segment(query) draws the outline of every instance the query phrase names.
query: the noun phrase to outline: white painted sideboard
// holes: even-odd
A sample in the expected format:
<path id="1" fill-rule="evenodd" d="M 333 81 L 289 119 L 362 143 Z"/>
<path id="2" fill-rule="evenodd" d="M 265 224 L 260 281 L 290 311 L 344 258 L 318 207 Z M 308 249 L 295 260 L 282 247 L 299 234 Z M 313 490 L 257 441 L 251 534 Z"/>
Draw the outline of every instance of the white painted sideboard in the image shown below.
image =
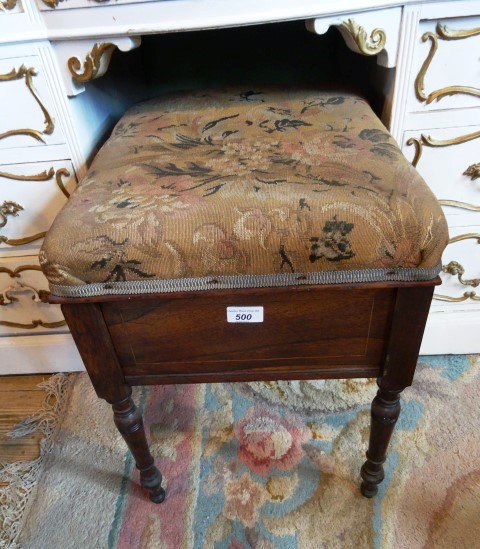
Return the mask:
<path id="1" fill-rule="evenodd" d="M 480 353 L 480 125 L 480 0 L 459 1 L 331 0 L 117 0 L 0 0 L 0 374 L 81 370 L 81 362 L 57 306 L 47 304 L 48 286 L 38 266 L 37 254 L 45 231 L 88 167 L 88 163 L 117 116 L 132 100 L 118 90 L 114 98 L 90 82 L 106 73 L 113 50 L 129 51 L 140 46 L 143 35 L 259 24 L 304 19 L 306 30 L 321 35 L 336 26 L 349 49 L 365 56 L 376 56 L 379 65 L 392 69 L 384 72 L 384 79 L 394 81 L 387 89 L 383 118 L 408 158 L 415 164 L 442 203 L 449 222 L 451 241 L 444 255 L 443 285 L 436 291 L 422 349 L 425 354 Z"/>

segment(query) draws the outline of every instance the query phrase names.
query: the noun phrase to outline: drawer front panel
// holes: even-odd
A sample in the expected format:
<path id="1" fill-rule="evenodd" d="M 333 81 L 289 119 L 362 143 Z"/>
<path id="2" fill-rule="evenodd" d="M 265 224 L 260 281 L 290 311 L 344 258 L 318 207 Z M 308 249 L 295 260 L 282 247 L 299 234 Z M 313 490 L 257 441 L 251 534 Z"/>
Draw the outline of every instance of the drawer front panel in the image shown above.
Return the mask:
<path id="1" fill-rule="evenodd" d="M 321 288 L 314 290 L 298 290 L 261 293 L 257 296 L 238 292 L 236 297 L 221 295 L 214 297 L 193 296 L 186 299 L 166 299 L 137 303 L 105 303 L 103 308 L 109 329 L 126 375 L 181 374 L 198 374 L 202 372 L 224 371 L 228 360 L 228 371 L 282 370 L 314 365 L 318 368 L 353 364 L 356 369 L 360 365 L 378 368 L 383 352 L 385 335 L 392 309 L 395 290 L 336 291 Z M 259 323 L 228 323 L 226 309 L 230 306 L 264 306 L 264 321 Z M 296 291 L 295 299 L 290 295 Z"/>
<path id="2" fill-rule="evenodd" d="M 475 214 L 480 212 L 480 124 L 461 128 L 431 129 L 405 132 L 403 152 L 414 164 L 442 204 L 451 226 L 460 224 L 459 220 L 467 213 Z M 480 119 L 480 109 L 472 113 L 475 117 Z"/>
<path id="3" fill-rule="evenodd" d="M 41 244 L 41 240 L 48 228 L 74 188 L 76 183 L 73 167 L 70 161 L 56 161 L 27 164 L 4 165 L 0 167 L 0 255 L 23 255 L 37 252 Z"/>
<path id="4" fill-rule="evenodd" d="M 411 93 L 408 108 L 409 112 L 480 106 L 480 16 L 476 17 L 463 17 L 433 21 L 422 21 L 419 26 L 412 71 Z"/>
<path id="5" fill-rule="evenodd" d="M 42 62 L 40 56 L 36 55 L 13 57 L 0 59 L 0 87 L 3 99 L 0 103 L 0 149 L 7 149 L 21 147 L 41 146 L 65 143 L 65 139 L 59 125 L 56 121 L 52 98 L 48 87 Z"/>
<path id="6" fill-rule="evenodd" d="M 437 309 L 460 310 L 480 308 L 480 224 L 476 226 L 464 227 L 453 227 L 449 228 L 450 236 L 450 242 L 445 251 L 442 258 L 443 265 L 442 284 L 435 293 L 432 308 Z"/>
<path id="7" fill-rule="evenodd" d="M 68 331 L 58 305 L 51 305 L 46 302 L 48 297 L 48 284 L 38 265 L 38 260 L 36 256 L 20 258 L 5 258 L 0 261 L 0 336 L 42 334 Z"/>

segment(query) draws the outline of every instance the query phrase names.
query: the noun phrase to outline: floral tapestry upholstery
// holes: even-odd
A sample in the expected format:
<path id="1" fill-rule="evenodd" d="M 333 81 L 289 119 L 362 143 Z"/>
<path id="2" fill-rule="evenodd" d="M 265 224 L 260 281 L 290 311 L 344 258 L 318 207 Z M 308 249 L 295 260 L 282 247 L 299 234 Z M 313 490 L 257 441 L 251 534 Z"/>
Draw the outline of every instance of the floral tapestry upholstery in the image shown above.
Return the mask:
<path id="1" fill-rule="evenodd" d="M 439 272 L 441 255 L 448 239 L 445 219 L 438 202 L 364 99 L 351 93 L 298 89 L 289 91 L 256 89 L 240 93 L 229 90 L 181 93 L 167 95 L 132 107 L 122 118 L 95 159 L 89 171 L 55 221 L 46 238 L 41 253 L 41 264 L 54 294 L 70 297 L 238 287 L 248 287 L 388 280 L 430 280 Z"/>

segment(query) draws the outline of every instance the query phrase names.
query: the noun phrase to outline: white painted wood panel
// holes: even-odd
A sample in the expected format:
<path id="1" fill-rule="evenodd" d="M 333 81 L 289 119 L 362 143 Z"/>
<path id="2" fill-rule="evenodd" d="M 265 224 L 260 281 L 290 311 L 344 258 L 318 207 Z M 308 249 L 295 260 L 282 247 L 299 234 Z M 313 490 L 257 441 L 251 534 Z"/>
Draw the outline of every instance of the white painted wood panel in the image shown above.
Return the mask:
<path id="1" fill-rule="evenodd" d="M 0 337 L 0 375 L 12 375 L 61 372 L 82 371 L 84 367 L 74 342 L 70 334 L 50 334 L 48 335 L 39 335 L 8 337 Z"/>
<path id="2" fill-rule="evenodd" d="M 38 54 L 19 56 L 14 56 L 10 54 L 12 50 L 0 48 L 0 92 L 4 98 L 0 103 L 0 149 L 10 149 L 28 147 L 43 147 L 48 145 L 64 143 L 65 139 L 60 125 L 56 123 L 56 116 L 42 61 Z"/>
<path id="3" fill-rule="evenodd" d="M 55 9 L 42 12 L 46 25 L 48 37 L 53 40 L 102 36 L 122 36 L 216 28 L 320 17 L 326 15 L 342 15 L 347 14 L 353 17 L 360 12 L 418 3 L 418 0 L 299 0 L 295 2 L 289 0 L 164 0 L 162 1 L 137 3 L 118 5 L 109 4 L 100 9 L 95 9 L 95 18 L 90 15 L 90 8 L 66 9 Z"/>
<path id="4" fill-rule="evenodd" d="M 479 353 L 480 312 L 475 310 L 470 311 L 446 312 L 433 311 L 429 315 L 420 351 L 420 355 L 466 354 L 475 354 Z"/>
<path id="5" fill-rule="evenodd" d="M 480 222 L 480 176 L 475 178 L 475 166 L 480 163 L 480 125 L 443 129 L 436 128 L 410 131 L 405 132 L 403 142 L 403 151 L 409 160 L 413 160 L 416 148 L 415 143 L 409 140 L 418 139 L 421 154 L 416 167 L 419 172 L 424 178 L 439 200 L 444 200 L 457 202 L 459 207 L 445 205 L 444 210 L 450 225 L 465 225 L 461 220 L 466 215 L 477 216 Z M 460 139 L 476 135 L 477 137 L 462 143 L 443 146 L 433 146 L 428 143 L 439 145 L 448 143 L 456 139 Z M 480 108 L 471 113 L 472 120 L 477 119 L 480 123 Z M 461 205 L 470 205 L 470 209 Z M 468 176 L 465 172 L 473 174 Z"/>
<path id="6" fill-rule="evenodd" d="M 413 62 L 410 77 L 410 93 L 407 109 L 412 112 L 440 110 L 473 107 L 480 107 L 480 15 L 476 17 L 454 17 L 421 21 L 419 25 Z M 424 66 L 423 87 L 417 80 Z M 418 96 L 419 88 L 424 90 L 426 99 Z M 467 87 L 477 91 L 476 95 L 467 93 Z M 448 38 L 444 32 L 452 33 L 456 38 Z M 460 14 L 452 4 L 452 14 Z M 431 60 L 427 68 L 425 64 L 430 54 Z M 460 33 L 468 34 L 463 38 Z"/>
<path id="7" fill-rule="evenodd" d="M 39 268 L 37 255 L 23 258 L 3 258 L 0 267 L 0 336 L 34 335 L 68 331 L 61 313 L 60 306 L 48 304 L 45 292 L 48 292 L 48 282 Z"/>
<path id="8" fill-rule="evenodd" d="M 459 311 L 476 309 L 480 314 L 480 224 L 468 227 L 449 227 L 450 243 L 443 253 L 442 260 L 445 270 L 453 268 L 452 261 L 459 265 L 465 270 L 459 281 L 458 273 L 446 272 L 441 274 L 442 285 L 436 289 L 435 295 L 438 297 L 433 301 L 432 310 L 439 311 Z M 442 296 L 446 296 L 447 299 L 454 299 L 459 301 L 446 301 Z"/>
<path id="9" fill-rule="evenodd" d="M 5 221 L 5 225 L 0 228 L 0 257 L 6 256 L 30 255 L 38 252 L 42 241 L 41 237 L 24 244 L 18 245 L 16 241 L 23 239 L 30 239 L 47 231 L 55 217 L 67 200 L 67 194 L 71 193 L 75 187 L 76 181 L 74 170 L 70 161 L 54 161 L 0 166 L 0 206 L 5 202 L 13 202 L 17 205 L 15 214 L 4 214 L 0 221 Z M 17 211 L 18 205 L 23 209 Z"/>

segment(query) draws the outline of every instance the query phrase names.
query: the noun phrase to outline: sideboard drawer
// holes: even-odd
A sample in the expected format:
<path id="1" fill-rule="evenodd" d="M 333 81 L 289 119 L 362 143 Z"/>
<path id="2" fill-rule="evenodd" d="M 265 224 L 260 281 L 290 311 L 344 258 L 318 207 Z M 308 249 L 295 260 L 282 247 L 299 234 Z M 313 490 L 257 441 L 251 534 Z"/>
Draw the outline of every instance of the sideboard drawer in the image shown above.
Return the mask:
<path id="1" fill-rule="evenodd" d="M 421 21 L 419 26 L 411 75 L 411 91 L 408 106 L 410 112 L 480 106 L 480 16 L 475 17 L 461 17 L 448 19 Z"/>
<path id="2" fill-rule="evenodd" d="M 24 164 L 4 165 L 0 167 L 0 256 L 37 253 L 45 232 L 50 226 L 53 220 L 75 187 L 76 181 L 73 167 L 70 161 L 55 161 Z"/>
<path id="3" fill-rule="evenodd" d="M 0 269 L 0 336 L 39 334 L 67 331 L 59 306 L 47 304 L 48 292 L 48 283 L 40 269 L 36 256 L 17 258 L 2 258 Z"/>
<path id="4" fill-rule="evenodd" d="M 28 56 L 0 58 L 0 90 L 5 99 L 0 102 L 0 149 L 6 149 L 58 144 L 65 143 L 65 138 L 61 129 L 56 120 L 52 97 L 46 79 L 42 59 L 38 54 Z M 3 55 L 0 47 L 0 57 Z"/>
<path id="5" fill-rule="evenodd" d="M 469 310 L 480 305 L 480 225 L 476 226 L 456 227 L 450 227 L 450 242 L 443 254 L 442 260 L 443 266 L 443 272 L 441 273 L 442 285 L 436 289 L 432 309 Z"/>
<path id="6" fill-rule="evenodd" d="M 412 161 L 442 204 L 450 225 L 458 225 L 459 218 L 467 213 L 480 215 L 480 125 L 445 129 L 429 129 L 404 132 L 403 153 Z M 474 109 L 472 113 L 472 118 L 480 119 L 480 109 Z"/>

